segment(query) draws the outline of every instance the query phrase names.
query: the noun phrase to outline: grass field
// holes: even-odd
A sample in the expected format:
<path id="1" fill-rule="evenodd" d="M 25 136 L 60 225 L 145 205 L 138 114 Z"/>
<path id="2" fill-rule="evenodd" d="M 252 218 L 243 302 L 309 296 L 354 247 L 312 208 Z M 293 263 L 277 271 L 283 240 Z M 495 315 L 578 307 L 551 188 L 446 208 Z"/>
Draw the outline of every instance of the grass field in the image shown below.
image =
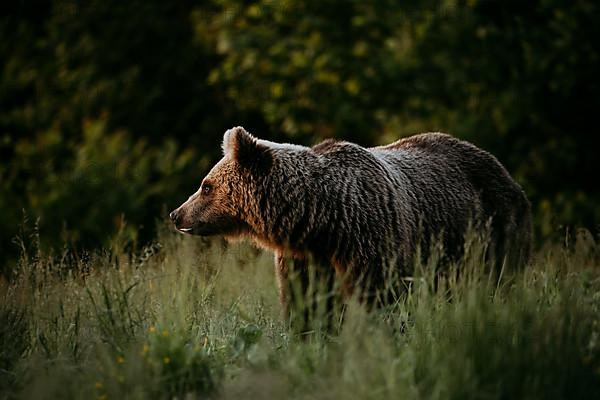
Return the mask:
<path id="1" fill-rule="evenodd" d="M 461 266 L 460 280 L 450 274 L 433 289 L 433 276 L 421 267 L 409 290 L 392 306 L 369 313 L 353 300 L 348 303 L 340 333 L 317 332 L 301 340 L 283 323 L 277 298 L 271 254 L 258 252 L 243 244 L 224 246 L 220 242 L 182 236 L 164 230 L 156 243 L 138 254 L 129 254 L 116 248 L 92 255 L 51 257 L 40 254 L 23 258 L 14 280 L 0 284 L 0 398 L 97 399 L 212 398 L 235 399 L 521 399 L 600 399 L 600 250 L 588 234 L 582 233 L 570 248 L 555 243 L 537 251 L 533 265 L 520 273 L 505 275 L 499 284 L 489 277 L 476 250 Z"/>

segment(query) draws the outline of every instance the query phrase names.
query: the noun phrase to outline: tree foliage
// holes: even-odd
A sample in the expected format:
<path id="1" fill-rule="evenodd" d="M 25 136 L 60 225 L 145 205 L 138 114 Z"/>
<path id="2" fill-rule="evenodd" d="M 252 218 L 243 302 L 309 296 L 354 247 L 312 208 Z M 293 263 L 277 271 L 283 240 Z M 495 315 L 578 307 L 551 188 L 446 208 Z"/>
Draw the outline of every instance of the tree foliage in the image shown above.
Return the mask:
<path id="1" fill-rule="evenodd" d="M 219 139 L 226 128 L 242 124 L 261 137 L 310 144 L 331 136 L 366 145 L 380 144 L 420 131 L 445 131 L 469 140 L 495 154 L 525 188 L 534 205 L 540 234 L 549 235 L 559 226 L 585 226 L 596 229 L 600 221 L 599 188 L 591 176 L 598 168 L 596 153 L 599 143 L 594 112 L 600 109 L 599 68 L 600 28 L 596 22 L 600 6 L 592 0 L 542 0 L 529 2 L 453 1 L 397 2 L 382 0 L 372 2 L 319 0 L 250 1 L 214 0 L 203 2 L 116 1 L 56 2 L 15 2 L 5 5 L 0 21 L 0 157 L 0 250 L 7 258 L 16 251 L 11 243 L 24 214 L 38 220 L 42 241 L 54 247 L 66 239 L 89 248 L 103 243 L 120 230 L 123 215 L 135 236 L 142 224 L 142 239 L 151 237 L 152 222 L 164 206 L 173 207 L 195 188 L 208 167 L 219 155 Z"/>

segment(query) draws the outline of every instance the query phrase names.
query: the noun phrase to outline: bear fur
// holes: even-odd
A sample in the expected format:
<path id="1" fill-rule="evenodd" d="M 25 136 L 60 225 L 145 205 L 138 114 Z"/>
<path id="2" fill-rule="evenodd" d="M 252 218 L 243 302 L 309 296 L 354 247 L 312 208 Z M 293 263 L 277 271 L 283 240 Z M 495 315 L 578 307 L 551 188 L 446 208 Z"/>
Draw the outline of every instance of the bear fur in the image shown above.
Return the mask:
<path id="1" fill-rule="evenodd" d="M 422 257 L 426 257 L 431 247 L 439 240 L 449 259 L 457 259 L 463 252 L 465 234 L 471 227 L 490 230 L 492 250 L 500 262 L 523 265 L 529 257 L 532 239 L 530 204 L 523 191 L 495 157 L 469 143 L 441 133 L 425 133 L 406 138 L 385 146 L 366 148 L 350 142 L 327 140 L 313 147 L 276 143 L 255 138 L 241 126 L 226 131 L 223 140 L 223 157 L 205 177 L 198 191 L 170 215 L 179 231 L 199 235 L 223 235 L 231 239 L 247 237 L 260 246 L 274 251 L 281 299 L 285 304 L 287 298 L 289 267 L 285 258 L 296 259 L 296 268 L 304 269 L 308 256 L 322 268 L 333 268 L 345 293 L 353 293 L 357 287 L 369 300 L 378 289 L 384 288 L 390 267 L 400 276 L 411 276 L 418 248 Z"/>

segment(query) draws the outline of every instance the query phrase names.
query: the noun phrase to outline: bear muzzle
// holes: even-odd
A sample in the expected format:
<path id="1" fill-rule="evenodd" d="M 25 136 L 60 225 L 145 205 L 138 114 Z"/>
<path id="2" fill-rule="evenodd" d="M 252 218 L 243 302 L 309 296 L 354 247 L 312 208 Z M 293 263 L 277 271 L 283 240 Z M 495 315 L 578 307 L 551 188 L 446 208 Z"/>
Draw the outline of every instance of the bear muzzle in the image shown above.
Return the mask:
<path id="1" fill-rule="evenodd" d="M 191 227 L 186 227 L 182 226 L 183 218 L 183 213 L 182 213 L 180 208 L 178 208 L 170 213 L 169 216 L 171 220 L 174 224 L 176 229 L 181 232 L 186 233 L 190 233 L 194 229 Z"/>
<path id="2" fill-rule="evenodd" d="M 187 212 L 180 207 L 169 214 L 170 219 L 174 224 L 177 231 L 187 234 L 194 235 L 205 236 L 209 236 L 220 233 L 214 229 L 216 228 L 210 224 L 205 223 L 205 222 L 190 220 L 189 216 L 186 217 Z"/>

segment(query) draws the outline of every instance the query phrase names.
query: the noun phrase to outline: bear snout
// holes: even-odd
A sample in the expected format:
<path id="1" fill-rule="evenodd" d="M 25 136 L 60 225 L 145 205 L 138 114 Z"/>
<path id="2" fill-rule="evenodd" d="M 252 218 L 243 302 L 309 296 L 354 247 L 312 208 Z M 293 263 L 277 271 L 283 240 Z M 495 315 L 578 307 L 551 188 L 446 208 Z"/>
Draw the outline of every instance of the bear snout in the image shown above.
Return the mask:
<path id="1" fill-rule="evenodd" d="M 181 225 L 182 219 L 182 213 L 180 208 L 177 208 L 170 213 L 169 216 L 172 222 L 178 227 Z"/>
<path id="2" fill-rule="evenodd" d="M 169 216 L 171 220 L 174 224 L 177 230 L 181 232 L 187 233 L 191 231 L 193 229 L 190 227 L 183 227 L 183 214 L 185 214 L 181 212 L 181 207 L 169 213 Z"/>

